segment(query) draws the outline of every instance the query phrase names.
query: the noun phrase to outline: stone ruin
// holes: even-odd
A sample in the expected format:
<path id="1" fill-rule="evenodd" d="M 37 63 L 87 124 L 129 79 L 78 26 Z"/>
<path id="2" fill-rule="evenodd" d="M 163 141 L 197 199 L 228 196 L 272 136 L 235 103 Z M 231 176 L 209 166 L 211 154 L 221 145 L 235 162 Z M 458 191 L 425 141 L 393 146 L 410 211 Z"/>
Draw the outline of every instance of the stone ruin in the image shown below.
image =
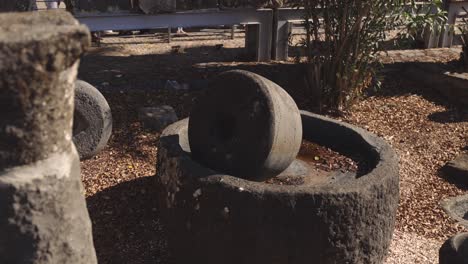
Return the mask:
<path id="1" fill-rule="evenodd" d="M 363 130 L 329 118 L 298 110 L 294 102 L 282 88 L 261 76 L 245 71 L 229 71 L 222 74 L 211 83 L 197 101 L 189 118 L 175 123 L 164 130 L 159 140 L 156 182 L 156 190 L 161 217 L 168 235 L 168 243 L 176 263 L 233 264 L 259 264 L 284 263 L 295 264 L 318 263 L 383 263 L 392 238 L 395 222 L 399 196 L 398 162 L 395 153 L 387 143 Z M 302 139 L 311 141 L 341 153 L 362 155 L 369 167 L 355 173 L 338 172 L 319 182 L 308 180 L 318 175 L 315 168 L 308 170 L 307 163 L 296 158 Z M 281 185 L 268 183 L 267 179 L 284 174 L 292 178 L 306 178 L 303 183 L 296 185 Z"/>
<path id="2" fill-rule="evenodd" d="M 208 92 L 189 119 L 178 122 L 164 130 L 160 143 L 159 168 L 157 176 L 159 203 L 171 237 L 170 242 L 180 261 L 201 260 L 205 263 L 272 263 L 306 263 L 313 259 L 326 263 L 338 262 L 381 263 L 388 248 L 393 230 L 398 199 L 398 171 L 394 153 L 385 143 L 357 128 L 299 110 L 280 87 L 261 77 L 247 72 L 235 71 L 223 75 L 213 82 L 218 88 L 227 78 L 231 78 L 230 86 L 262 88 L 269 98 L 254 107 L 259 107 L 260 119 L 249 122 L 250 111 L 245 112 L 229 99 L 242 100 L 247 93 L 235 93 L 222 100 L 219 106 L 226 116 L 218 120 L 212 105 L 222 94 Z M 0 170 L 0 263 L 97 263 L 92 236 L 91 224 L 83 194 L 78 153 L 72 141 L 75 85 L 79 58 L 90 42 L 89 31 L 66 12 L 37 12 L 0 14 Z M 272 187 L 256 180 L 275 175 L 288 168 L 297 153 L 302 132 L 307 139 L 315 139 L 344 151 L 355 149 L 365 154 L 375 168 L 356 179 L 322 186 Z M 467 263 L 467 232 L 453 237 L 445 242 L 440 249 L 440 264 Z M 250 158 L 242 155 L 244 144 L 235 144 L 223 150 L 223 142 L 233 137 L 253 145 L 261 143 L 272 128 L 271 142 L 265 142 L 266 150 L 251 154 L 265 161 L 247 164 Z M 239 113 L 242 120 L 261 134 L 240 134 L 228 114 Z M 285 138 L 287 144 L 275 152 L 273 148 L 279 144 L 278 138 Z M 460 221 L 466 221 L 466 206 L 460 210 Z M 279 115 L 289 111 L 296 115 L 293 119 Z M 220 149 L 214 157 L 207 144 Z M 228 175 L 244 174 L 248 180 Z M 214 133 L 213 137 L 206 137 L 205 133 Z M 218 155 L 229 158 L 219 160 Z M 214 117 L 211 122 L 206 116 Z"/>
<path id="3" fill-rule="evenodd" d="M 260 76 L 242 71 L 235 71 L 225 74 L 213 82 L 213 87 L 220 87 L 224 77 L 233 79 L 226 87 L 247 89 L 221 100 L 224 116 L 217 118 L 210 105 L 215 101 L 206 96 L 207 105 L 200 105 L 191 116 L 192 124 L 186 119 L 172 125 L 164 131 L 160 141 L 158 161 L 157 189 L 161 212 L 167 224 L 172 248 L 182 264 L 192 260 L 201 263 L 306 263 L 313 259 L 325 263 L 381 263 L 391 241 L 398 201 L 398 168 L 395 154 L 387 144 L 362 130 L 322 117 L 298 110 L 294 102 L 281 87 Z M 89 32 L 67 12 L 46 12 L 1 14 L 0 22 L 0 163 L 0 263 L 97 263 L 92 237 L 91 224 L 83 195 L 78 154 L 72 140 L 75 83 L 79 58 L 90 42 Z M 257 181 L 279 173 L 288 168 L 297 153 L 302 137 L 342 151 L 358 151 L 366 157 L 374 168 L 359 176 L 351 174 L 320 186 L 274 186 Z M 234 174 L 245 174 L 245 178 L 222 174 L 222 168 L 215 168 L 217 157 L 203 149 L 204 143 L 220 147 L 232 139 L 243 141 L 219 152 L 225 158 L 223 167 L 228 168 Z M 262 162 L 249 163 L 249 153 L 243 157 L 245 141 L 252 145 L 263 144 L 258 153 L 251 153 Z M 242 103 L 244 95 L 250 96 L 245 109 L 243 105 L 229 103 L 230 98 Z M 238 119 L 252 127 L 242 130 L 242 124 L 231 123 L 236 112 Z M 207 123 L 202 122 L 206 113 L 213 119 Z M 214 133 L 214 141 L 206 137 L 203 133 Z M 193 161 L 190 155 L 191 147 L 195 155 Z M 253 113 L 256 119 L 250 120 Z"/>
<path id="4" fill-rule="evenodd" d="M 91 222 L 87 211 L 81 179 L 78 154 L 72 142 L 72 123 L 74 104 L 74 88 L 80 56 L 90 43 L 90 35 L 86 27 L 81 25 L 67 12 L 36 12 L 34 13 L 9 13 L 0 15 L 0 103 L 1 107 L 0 122 L 0 263 L 77 263 L 90 264 L 97 263 L 92 237 Z"/>
<path id="5" fill-rule="evenodd" d="M 305 263 L 313 259 L 326 263 L 381 263 L 388 248 L 393 230 L 398 199 L 398 174 L 396 156 L 386 143 L 357 128 L 296 109 L 291 100 L 272 112 L 282 114 L 291 109 L 297 117 L 295 123 L 284 116 L 277 120 L 282 126 L 271 126 L 284 138 L 292 137 L 288 130 L 294 127 L 297 137 L 289 141 L 276 154 L 271 148 L 279 142 L 265 142 L 269 152 L 261 151 L 252 155 L 262 156 L 265 163 L 247 164 L 248 159 L 240 154 L 244 145 L 235 145 L 220 152 L 227 160 L 219 160 L 205 145 L 221 146 L 219 139 L 225 140 L 233 136 L 232 118 L 205 120 L 205 116 L 214 114 L 211 104 L 221 95 L 206 96 L 191 117 L 192 124 L 186 119 L 172 125 L 163 132 L 158 159 L 158 199 L 171 236 L 172 247 L 183 261 L 202 260 L 206 263 Z M 72 129 L 75 83 L 80 55 L 89 46 L 90 38 L 89 31 L 66 12 L 34 12 L 0 14 L 0 137 L 0 263 L 97 263 L 92 237 L 91 224 L 83 194 L 78 153 L 72 141 Z M 279 173 L 287 168 L 296 154 L 302 133 L 306 139 L 314 139 L 343 151 L 354 149 L 364 154 L 373 163 L 373 169 L 354 179 L 322 186 L 274 187 L 255 181 Z M 468 233 L 462 233 L 447 240 L 440 249 L 440 264 L 468 263 Z M 269 99 L 278 102 L 288 97 L 281 88 L 259 76 L 244 72 L 231 72 L 214 81 L 218 87 L 226 77 L 232 78 L 231 86 L 263 85 L 265 89 L 278 93 Z M 459 200 L 448 201 L 444 208 L 454 212 L 453 217 L 463 223 L 467 220 L 466 195 L 462 204 Z M 259 121 L 251 122 L 249 127 L 268 134 L 272 120 L 268 113 Z M 264 140 L 263 134 L 239 134 L 241 141 L 254 145 Z M 240 112 L 227 99 L 220 103 L 226 115 Z M 245 92 L 227 96 L 242 101 Z M 245 174 L 245 179 L 233 177 L 229 174 Z M 211 138 L 204 136 L 214 130 L 215 137 Z M 230 157 L 228 151 L 234 151 L 235 157 Z M 243 122 L 248 122 L 248 113 L 243 113 L 246 118 Z M 247 171 L 235 171 L 243 168 Z"/>

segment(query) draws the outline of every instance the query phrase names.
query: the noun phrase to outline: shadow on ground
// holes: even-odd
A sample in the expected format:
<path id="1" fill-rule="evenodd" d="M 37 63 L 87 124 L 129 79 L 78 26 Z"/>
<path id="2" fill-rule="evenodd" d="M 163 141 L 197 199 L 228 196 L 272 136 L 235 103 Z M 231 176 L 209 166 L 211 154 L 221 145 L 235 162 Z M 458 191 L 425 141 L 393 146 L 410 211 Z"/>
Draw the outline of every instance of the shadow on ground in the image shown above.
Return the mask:
<path id="1" fill-rule="evenodd" d="M 131 263 L 135 264 L 140 263 L 160 263 L 171 264 L 167 251 L 166 236 L 160 222 L 156 202 L 156 195 L 154 191 L 155 180 L 154 177 L 148 176 L 119 184 L 107 189 L 87 198 L 88 208 L 93 225 L 93 237 L 99 263 Z"/>
<path id="2" fill-rule="evenodd" d="M 466 111 L 466 109 L 455 108 L 453 108 L 446 111 L 439 112 L 433 113 L 432 114 L 428 116 L 429 120 L 440 123 L 451 123 L 468 122 L 468 111 Z"/>
<path id="3" fill-rule="evenodd" d="M 444 167 L 443 167 L 438 170 L 438 174 L 441 178 L 450 183 L 456 186 L 458 189 L 466 191 L 468 190 L 468 185 L 459 181 L 458 181 L 444 171 Z"/>
<path id="4" fill-rule="evenodd" d="M 243 48 L 224 48 L 218 49 L 209 46 L 185 48 L 183 53 L 173 53 L 117 56 L 122 52 L 120 47 L 114 46 L 106 46 L 101 53 L 98 49 L 92 51 L 82 59 L 79 74 L 79 78 L 90 83 L 106 93 L 112 93 L 141 91 L 160 94 L 169 92 L 162 89 L 166 80 L 175 80 L 181 83 L 189 83 L 198 82 L 196 91 L 208 84 L 209 80 L 225 70 L 242 69 L 251 71 L 261 75 L 275 82 L 287 90 L 303 110 L 308 104 L 308 96 L 304 80 L 304 71 L 302 65 L 290 63 L 278 62 L 265 63 L 249 62 L 251 59 Z M 197 92 L 191 90 L 187 91 L 171 91 L 180 94 Z M 181 111 L 184 115 L 185 117 L 186 111 Z M 177 104 L 171 106 L 178 108 Z"/>
<path id="5" fill-rule="evenodd" d="M 105 46 L 104 48 L 93 50 L 82 59 L 79 76 L 82 79 L 96 86 L 109 92 L 122 90 L 127 91 L 149 91 L 156 94 L 160 94 L 166 80 L 175 80 L 181 83 L 198 82 L 197 89 L 204 87 L 211 78 L 224 71 L 236 69 L 242 69 L 252 71 L 269 79 L 283 87 L 294 99 L 301 109 L 317 112 L 314 94 L 307 89 L 305 79 L 305 67 L 301 64 L 278 62 L 263 63 L 251 62 L 252 58 L 244 48 L 224 48 L 218 49 L 213 46 L 186 47 L 182 53 L 165 53 L 161 54 L 150 50 L 144 55 L 117 55 L 126 52 L 117 46 Z M 430 85 L 420 80 L 422 75 L 415 72 L 413 74 L 409 73 L 411 69 L 429 69 L 439 71 L 432 75 L 442 74 L 446 71 L 456 71 L 459 67 L 458 62 L 454 61 L 449 63 L 429 62 L 411 62 L 397 63 L 384 65 L 384 69 L 381 73 L 383 84 L 381 90 L 370 92 L 369 95 L 389 97 L 407 94 L 417 94 L 434 103 L 446 106 L 452 109 L 453 113 L 445 113 L 435 114 L 429 118 L 436 122 L 461 122 L 466 119 L 466 115 L 462 113 L 456 113 L 461 107 L 447 98 L 440 89 L 433 89 L 442 85 Z M 179 104 L 191 105 L 193 102 L 182 101 L 184 94 L 190 94 L 188 101 L 197 96 L 190 91 L 171 92 L 178 93 L 181 99 L 171 104 L 182 115 L 179 117 L 185 117 L 190 111 L 190 107 L 180 110 Z"/>
<path id="6" fill-rule="evenodd" d="M 148 53 L 154 54 L 134 55 L 124 50 L 119 46 L 106 46 L 102 48 L 91 50 L 81 61 L 79 76 L 82 79 L 95 85 L 101 85 L 105 83 L 110 86 L 132 85 L 137 87 L 142 84 L 146 85 L 152 80 L 173 80 L 184 81 L 201 78 L 201 73 L 193 70 L 193 65 L 206 62 L 240 61 L 249 59 L 243 48 L 223 48 L 219 49 L 213 46 L 193 47 L 182 47 L 183 53 L 173 53 L 169 52 L 161 54 L 152 52 L 151 48 L 146 48 Z"/>

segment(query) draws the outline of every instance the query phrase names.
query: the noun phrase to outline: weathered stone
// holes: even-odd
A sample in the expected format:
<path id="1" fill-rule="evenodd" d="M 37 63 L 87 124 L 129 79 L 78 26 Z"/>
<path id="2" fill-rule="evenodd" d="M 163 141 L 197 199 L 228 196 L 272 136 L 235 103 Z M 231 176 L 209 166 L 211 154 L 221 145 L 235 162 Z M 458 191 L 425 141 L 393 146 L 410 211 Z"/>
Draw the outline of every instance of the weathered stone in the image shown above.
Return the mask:
<path id="1" fill-rule="evenodd" d="M 72 142 L 72 124 L 74 88 L 79 57 L 89 44 L 89 33 L 85 26 L 81 26 L 69 13 L 57 11 L 0 14 L 0 21 L 0 263 L 66 263 L 93 264 L 97 262 L 92 239 L 91 224 L 84 199 L 77 152 Z"/>
<path id="2" fill-rule="evenodd" d="M 468 195 L 463 195 L 455 197 L 454 197 L 444 200 L 441 204 L 442 207 L 447 214 L 454 219 L 460 223 L 468 228 Z"/>
<path id="3" fill-rule="evenodd" d="M 449 102 L 464 107 L 468 107 L 468 73 L 461 73 L 454 71 L 456 69 L 446 68 L 447 66 L 443 64 L 429 63 L 423 63 L 419 62 L 417 63 L 409 63 L 402 72 L 404 76 L 419 83 L 424 85 L 428 89 L 436 91 L 448 99 Z"/>
<path id="4" fill-rule="evenodd" d="M 442 246 L 439 251 L 439 264 L 464 264 L 468 263 L 468 233 L 462 233 L 454 236 L 447 240 Z"/>
<path id="5" fill-rule="evenodd" d="M 462 154 L 452 161 L 448 162 L 442 169 L 442 172 L 449 177 L 450 177 L 458 182 L 465 184 L 468 184 L 468 153 L 464 153 L 466 154 Z"/>
<path id="6" fill-rule="evenodd" d="M 294 101 L 280 86 L 261 76 L 247 71 L 235 70 L 222 73 L 215 79 L 198 99 L 190 115 L 188 136 L 193 157 L 203 165 L 212 169 L 246 179 L 259 180 L 278 175 L 288 167 L 296 157 L 301 145 L 302 135 L 301 118 L 297 107 Z"/>
<path id="7" fill-rule="evenodd" d="M 85 26 L 81 26 L 70 14 L 62 11 L 49 11 L 45 12 L 19 13 L 9 13 L 0 15 L 0 103 L 2 110 L 0 114 L 0 168 L 26 164 L 47 158 L 51 153 L 68 151 L 70 147 L 73 109 L 74 87 L 79 57 L 90 42 L 89 33 Z"/>
<path id="8" fill-rule="evenodd" d="M 93 86 L 83 81 L 79 80 L 75 83 L 75 106 L 74 113 L 73 136 L 73 141 L 79 153 L 80 159 L 85 159 L 93 157 L 95 155 L 105 147 L 112 133 L 112 117 L 111 110 L 104 96 Z"/>
<path id="9" fill-rule="evenodd" d="M 260 264 L 283 263 L 295 264 L 318 263 L 324 264 L 337 263 L 382 264 L 392 238 L 399 198 L 398 160 L 394 152 L 387 143 L 365 131 L 344 123 L 306 112 L 301 112 L 304 138 L 343 153 L 358 153 L 368 161 L 371 168 L 360 176 L 318 186 L 296 186 L 276 185 L 250 181 L 217 172 L 203 166 L 192 159 L 188 142 L 186 119 L 176 123 L 165 129 L 160 139 L 158 149 L 157 191 L 162 219 L 167 229 L 171 249 L 176 263 L 232 264 L 251 263 Z"/>
<path id="10" fill-rule="evenodd" d="M 161 131 L 169 125 L 177 121 L 178 119 L 177 115 L 174 109 L 171 106 L 166 105 L 158 107 L 143 107 L 138 110 L 138 115 L 140 121 L 146 129 L 157 131 Z"/>
<path id="11" fill-rule="evenodd" d="M 83 195 L 84 191 L 81 180 L 78 155 L 74 147 L 67 151 L 54 154 L 45 159 L 29 165 L 18 166 L 0 171 L 0 263 L 31 263 L 40 264 L 59 263 L 92 264 L 97 262 L 92 239 L 91 224 Z"/>

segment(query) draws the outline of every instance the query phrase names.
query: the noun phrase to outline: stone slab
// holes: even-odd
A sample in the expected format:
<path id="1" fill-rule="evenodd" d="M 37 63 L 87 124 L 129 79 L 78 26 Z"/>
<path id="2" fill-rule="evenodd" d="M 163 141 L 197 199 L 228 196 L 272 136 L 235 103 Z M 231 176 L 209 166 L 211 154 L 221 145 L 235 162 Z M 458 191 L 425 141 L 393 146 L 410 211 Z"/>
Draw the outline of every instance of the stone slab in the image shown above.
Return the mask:
<path id="1" fill-rule="evenodd" d="M 167 105 L 156 107 L 143 107 L 138 110 L 139 119 L 142 124 L 146 129 L 154 131 L 161 131 L 169 125 L 177 121 L 178 119 L 177 115 L 175 111 L 172 107 Z"/>
<path id="2" fill-rule="evenodd" d="M 403 72 L 405 76 L 421 83 L 445 96 L 450 102 L 464 106 L 468 106 L 468 73 L 456 72 L 448 71 L 447 69 L 440 65 L 432 63 L 428 64 L 422 63 L 412 63 L 414 64 L 409 64 Z"/>
<path id="3" fill-rule="evenodd" d="M 441 202 L 441 205 L 445 212 L 451 217 L 462 225 L 463 225 L 468 228 L 468 195 L 462 195 L 460 196 L 459 196 L 447 199 Z"/>

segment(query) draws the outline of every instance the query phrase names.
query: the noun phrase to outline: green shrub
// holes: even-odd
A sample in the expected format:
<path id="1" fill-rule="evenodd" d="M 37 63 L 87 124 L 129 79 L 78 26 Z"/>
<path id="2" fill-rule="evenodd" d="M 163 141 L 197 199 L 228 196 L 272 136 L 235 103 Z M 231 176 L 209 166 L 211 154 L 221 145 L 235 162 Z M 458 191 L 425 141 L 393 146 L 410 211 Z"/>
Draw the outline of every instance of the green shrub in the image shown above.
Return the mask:
<path id="1" fill-rule="evenodd" d="M 376 54 L 379 50 L 379 44 L 385 37 L 385 30 L 394 26 L 399 18 L 398 13 L 402 0 L 304 0 L 299 4 L 305 7 L 306 16 L 305 21 L 306 34 L 305 44 L 308 58 L 307 81 L 309 91 L 320 108 L 324 107 L 342 110 L 351 104 L 369 84 L 375 75 L 378 66 Z"/>
<path id="2" fill-rule="evenodd" d="M 398 26 L 402 27 L 402 29 L 398 34 L 398 44 L 403 47 L 420 48 L 424 48 L 425 40 L 430 34 L 434 34 L 438 35 L 442 30 L 446 23 L 447 19 L 447 11 L 444 10 L 442 0 L 432 0 L 428 1 L 423 4 L 418 4 L 413 0 L 412 0 L 401 7 L 401 15 L 398 21 Z"/>

